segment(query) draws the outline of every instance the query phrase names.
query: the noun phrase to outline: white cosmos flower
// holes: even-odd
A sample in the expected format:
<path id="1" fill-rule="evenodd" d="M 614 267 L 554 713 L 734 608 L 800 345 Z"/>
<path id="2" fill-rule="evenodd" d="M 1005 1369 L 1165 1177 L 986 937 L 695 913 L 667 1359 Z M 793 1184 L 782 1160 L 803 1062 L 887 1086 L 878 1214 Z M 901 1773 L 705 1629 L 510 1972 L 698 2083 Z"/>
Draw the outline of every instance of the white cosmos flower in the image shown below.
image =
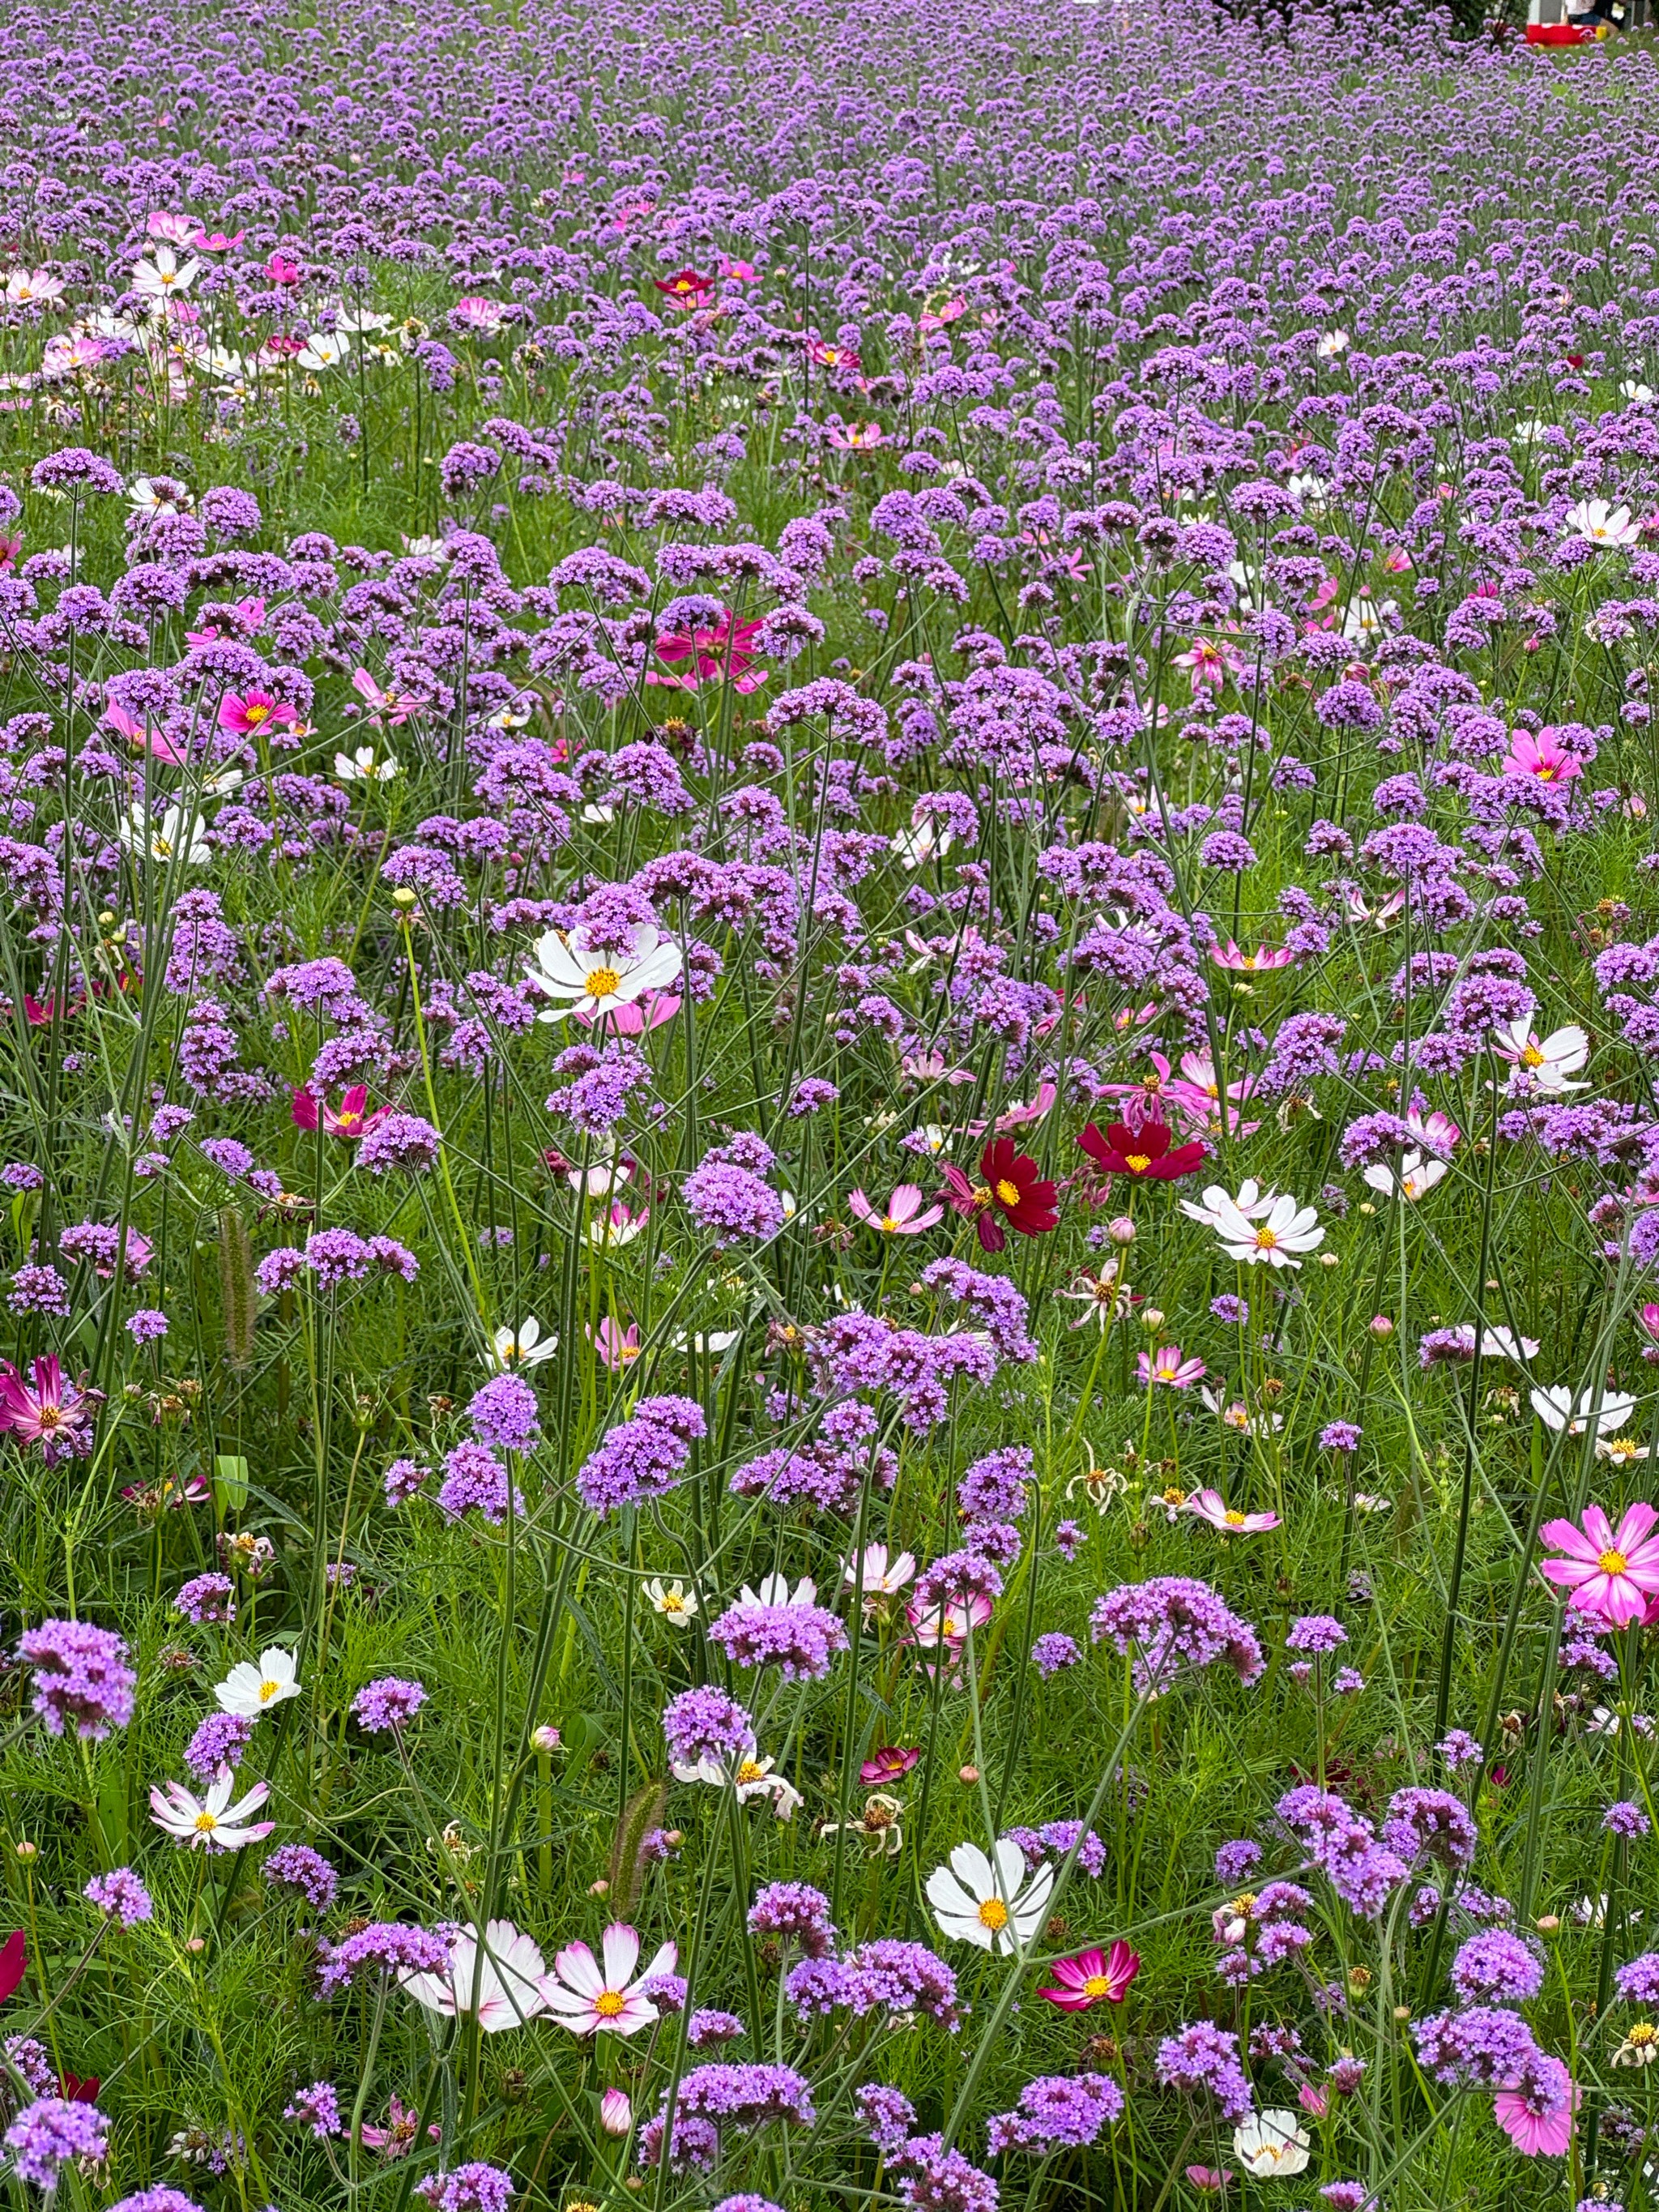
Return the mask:
<path id="1" fill-rule="evenodd" d="M 1234 2153 L 1251 2175 L 1265 2178 L 1286 2178 L 1304 2171 L 1310 2161 L 1310 2138 L 1294 2112 L 1280 2108 L 1269 2108 L 1248 2118 L 1233 2131 Z"/>
<path id="2" fill-rule="evenodd" d="M 1348 334 L 1339 327 L 1322 335 L 1316 347 L 1317 356 L 1322 359 L 1334 359 L 1349 348 Z"/>
<path id="3" fill-rule="evenodd" d="M 745 1584 L 740 1592 L 740 1601 L 745 1605 L 776 1607 L 809 1607 L 816 1604 L 817 1585 L 811 1578 L 803 1577 L 792 1591 L 787 1576 L 775 1573 L 762 1579 L 757 1590 Z"/>
<path id="4" fill-rule="evenodd" d="M 1010 1955 L 1030 1942 L 1045 1924 L 1054 1871 L 1046 1864 L 1028 1878 L 1025 1860 L 1018 1843 L 1006 1837 L 997 1842 L 992 1857 L 970 1841 L 959 1844 L 928 1878 L 925 1889 L 940 1928 L 947 1937 Z"/>
<path id="5" fill-rule="evenodd" d="M 1605 500 L 1592 500 L 1580 502 L 1569 509 L 1563 520 L 1565 535 L 1576 535 L 1600 546 L 1626 547 L 1638 544 L 1641 533 L 1640 526 L 1633 521 L 1629 507 L 1621 505 L 1615 507 Z"/>
<path id="6" fill-rule="evenodd" d="M 313 371 L 337 367 L 344 362 L 349 353 L 349 339 L 341 332 L 331 334 L 313 332 L 304 348 L 294 357 L 299 367 Z"/>
<path id="7" fill-rule="evenodd" d="M 233 1668 L 225 1680 L 216 1686 L 215 1696 L 222 1710 L 229 1715 L 252 1719 L 301 1692 L 296 1664 L 292 1654 L 284 1648 L 272 1645 L 262 1653 L 258 1663 L 244 1661 Z"/>
<path id="8" fill-rule="evenodd" d="M 425 2008 L 445 2016 L 465 2020 L 476 2015 L 481 2031 L 491 2033 L 513 2028 L 547 2010 L 538 1984 L 546 1972 L 544 1960 L 534 1941 L 507 1919 L 488 1922 L 482 1948 L 473 1929 L 464 1929 L 453 1939 L 449 1967 L 445 1974 L 404 1970 L 398 1978 L 405 1991 Z"/>
<path id="9" fill-rule="evenodd" d="M 490 1352 L 483 1355 L 485 1363 L 503 1371 L 539 1364 L 555 1355 L 560 1340 L 556 1334 L 543 1338 L 539 1322 L 533 1314 L 527 1316 L 516 1331 L 505 1324 L 494 1330 Z"/>
<path id="10" fill-rule="evenodd" d="M 1329 485 L 1316 474 L 1291 475 L 1286 484 L 1287 493 L 1303 514 L 1318 515 L 1324 512 L 1328 496 Z"/>
<path id="11" fill-rule="evenodd" d="M 1237 1201 L 1219 1188 L 1205 1193 L 1205 1208 L 1228 1256 L 1245 1265 L 1267 1264 L 1274 1267 L 1301 1266 L 1300 1255 L 1317 1249 L 1326 1233 L 1313 1207 L 1299 1207 L 1291 1194 L 1259 1194 L 1254 1182 L 1245 1183 Z M 1205 1210 L 1199 1210 L 1197 1218 L 1205 1218 Z"/>
<path id="12" fill-rule="evenodd" d="M 678 1577 L 665 1583 L 661 1577 L 651 1577 L 643 1584 L 644 1590 L 654 1610 L 672 1626 L 686 1627 L 699 1610 L 700 1600 L 695 1589 L 687 1590 Z"/>
<path id="13" fill-rule="evenodd" d="M 857 1588 L 861 1579 L 864 1602 L 867 1607 L 882 1597 L 896 1594 L 913 1579 L 917 1561 L 908 1550 L 890 1555 L 885 1544 L 872 1543 L 863 1550 L 861 1577 L 857 1557 L 843 1561 L 843 1582 L 849 1591 Z"/>
<path id="14" fill-rule="evenodd" d="M 1511 1082 L 1529 1078 L 1531 1087 L 1538 1091 L 1560 1095 L 1588 1087 L 1567 1079 L 1584 1066 L 1589 1055 L 1589 1040 L 1585 1030 L 1569 1024 L 1540 1039 L 1525 1015 L 1493 1026 L 1493 1048 L 1498 1057 L 1509 1063 L 1516 1072 Z"/>
<path id="15" fill-rule="evenodd" d="M 1441 1182 L 1449 1171 L 1447 1162 L 1413 1150 L 1405 1153 L 1400 1162 L 1397 1186 L 1395 1172 L 1384 1164 L 1375 1164 L 1364 1170 L 1363 1179 L 1367 1185 L 1386 1197 L 1401 1194 L 1408 1201 L 1415 1202 Z"/>
<path id="16" fill-rule="evenodd" d="M 270 1833 L 275 1821 L 249 1823 L 247 1816 L 264 1804 L 270 1792 L 266 1782 L 257 1783 L 239 1802 L 231 1802 L 235 1781 L 230 1767 L 222 1765 L 204 1796 L 198 1799 L 177 1782 L 168 1782 L 164 1790 L 153 1785 L 149 1793 L 154 1822 L 181 1845 L 223 1851 L 235 1850 Z"/>
<path id="17" fill-rule="evenodd" d="M 908 869 L 915 870 L 948 853 L 955 841 L 954 833 L 947 828 L 942 828 L 934 821 L 926 819 L 921 823 L 899 831 L 891 839 L 890 848 Z"/>
<path id="18" fill-rule="evenodd" d="M 1565 1428 L 1570 1436 L 1580 1436 L 1592 1425 L 1597 1433 L 1618 1434 L 1634 1408 L 1636 1401 L 1631 1395 L 1604 1390 L 1596 1407 L 1595 1391 L 1587 1391 L 1575 1402 L 1569 1385 L 1532 1389 L 1528 1397 L 1534 1411 L 1548 1429 L 1559 1433 Z"/>
<path id="19" fill-rule="evenodd" d="M 1634 378 L 1626 378 L 1620 382 L 1620 394 L 1634 406 L 1644 408 L 1654 404 L 1656 395 L 1653 388 Z"/>
<path id="20" fill-rule="evenodd" d="M 349 781 L 359 781 L 386 783 L 394 780 L 401 772 L 400 763 L 390 754 L 378 760 L 372 744 L 356 747 L 351 755 L 337 751 L 334 757 L 334 773 L 338 779 Z"/>
<path id="21" fill-rule="evenodd" d="M 771 1796 L 776 1818 L 787 1822 L 802 1800 L 800 1793 L 782 1776 L 774 1773 L 775 1758 L 759 1758 L 756 1739 L 750 1731 L 736 1759 L 726 1765 L 708 1757 L 690 1764 L 670 1761 L 674 1778 L 685 1783 L 700 1783 L 720 1788 L 732 1786 L 741 1804 L 757 1796 Z"/>
<path id="22" fill-rule="evenodd" d="M 441 538 L 427 535 L 419 535 L 413 538 L 403 537 L 402 541 L 404 553 L 410 557 L 422 557 L 442 561 L 449 558 L 449 548 L 447 541 Z M 384 324 L 377 321 L 376 327 L 385 327 Z M 340 327 L 348 327 L 343 322 Z"/>
<path id="23" fill-rule="evenodd" d="M 526 981 L 549 997 L 572 1002 L 543 1010 L 538 1018 L 545 1023 L 558 1022 L 574 1012 L 595 1016 L 632 1003 L 647 992 L 663 989 L 678 979 L 684 962 L 680 946 L 648 922 L 633 926 L 625 948 L 595 946 L 580 927 L 564 936 L 551 929 L 538 939 L 534 949 L 535 964 Z"/>
<path id="24" fill-rule="evenodd" d="M 1203 1225 L 1217 1229 L 1222 1218 L 1220 1209 L 1231 1209 L 1250 1219 L 1267 1212 L 1272 1198 L 1263 1196 L 1255 1180 L 1247 1178 L 1241 1185 L 1236 1197 L 1231 1196 L 1221 1184 L 1206 1187 L 1200 1201 L 1181 1200 L 1181 1211 Z"/>
<path id="25" fill-rule="evenodd" d="M 1540 1348 L 1539 1341 L 1522 1335 L 1517 1338 L 1507 1327 L 1493 1326 L 1483 1331 L 1481 1345 L 1482 1355 L 1486 1358 L 1500 1357 L 1516 1364 L 1523 1364 L 1532 1358 Z"/>
<path id="26" fill-rule="evenodd" d="M 167 807 L 158 823 L 154 814 L 136 804 L 117 825 L 119 841 L 128 849 L 139 855 L 146 852 L 151 859 L 165 865 L 179 860 L 190 866 L 203 866 L 213 859 L 212 848 L 205 841 L 205 823 L 199 814 L 186 815 L 182 806 L 173 803 Z"/>
<path id="27" fill-rule="evenodd" d="M 9 272 L 5 282 L 4 295 L 8 302 L 43 305 L 53 302 L 62 296 L 64 288 L 64 281 L 43 269 L 29 270 L 20 268 Z"/>
<path id="28" fill-rule="evenodd" d="M 132 272 L 131 289 L 150 305 L 152 311 L 158 310 L 168 298 L 185 293 L 199 271 L 200 262 L 193 258 L 181 262 L 171 246 L 158 244 L 152 259 L 140 260 Z"/>

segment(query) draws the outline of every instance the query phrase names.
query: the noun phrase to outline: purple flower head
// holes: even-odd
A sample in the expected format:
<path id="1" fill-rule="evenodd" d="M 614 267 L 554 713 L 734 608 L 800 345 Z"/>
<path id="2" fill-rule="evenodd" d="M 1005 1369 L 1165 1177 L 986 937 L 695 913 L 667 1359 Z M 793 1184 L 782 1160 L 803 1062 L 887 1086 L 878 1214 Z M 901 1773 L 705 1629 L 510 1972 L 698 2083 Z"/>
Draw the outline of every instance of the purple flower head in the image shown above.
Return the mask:
<path id="1" fill-rule="evenodd" d="M 331 1864 L 312 1848 L 301 1844 L 286 1844 L 269 1853 L 261 1869 L 264 1879 L 275 1887 L 295 1889 L 318 1911 L 329 1910 L 338 1890 L 338 1875 Z"/>
<path id="2" fill-rule="evenodd" d="M 1030 1661 L 1045 1680 L 1080 1662 L 1081 1654 L 1074 1638 L 1060 1632 L 1050 1632 L 1036 1638 L 1031 1646 Z"/>
<path id="3" fill-rule="evenodd" d="M 817 1960 L 829 1956 L 836 1937 L 828 1897 L 807 1884 L 793 1881 L 776 1881 L 758 1890 L 747 1917 L 751 1933 L 797 1942 L 805 1957 Z"/>
<path id="4" fill-rule="evenodd" d="M 541 1440 L 537 1400 L 533 1389 L 520 1375 L 503 1374 L 492 1377 L 474 1394 L 466 1410 L 478 1443 L 497 1450 L 526 1454 L 534 1451 Z"/>
<path id="5" fill-rule="evenodd" d="M 371 1682 L 360 1690 L 352 1702 L 351 1711 L 360 1727 L 368 1733 L 397 1735 L 411 1721 L 428 1697 L 423 1686 L 418 1682 L 388 1676 Z"/>
<path id="6" fill-rule="evenodd" d="M 234 1621 L 235 1611 L 233 1581 L 228 1576 L 217 1572 L 207 1572 L 191 1578 L 180 1587 L 173 1601 L 173 1610 L 197 1625 L 222 1622 L 228 1625 Z"/>
<path id="7" fill-rule="evenodd" d="M 450 1966 L 450 1943 L 441 1935 L 398 1923 L 372 1923 L 326 1950 L 321 1959 L 319 1978 L 320 1992 L 326 1996 L 375 1974 L 445 1973 Z"/>
<path id="8" fill-rule="evenodd" d="M 118 1635 L 85 1623 L 51 1620 L 24 1633 L 16 1646 L 18 1658 L 33 1669 L 33 1707 L 52 1735 L 62 1736 L 71 1727 L 82 1741 L 101 1741 L 132 1718 L 137 1677 L 127 1662 L 127 1646 Z"/>
<path id="9" fill-rule="evenodd" d="M 255 1723 L 248 1717 L 221 1712 L 207 1715 L 200 1723 L 185 1747 L 184 1759 L 192 1774 L 203 1784 L 211 1783 L 222 1765 L 234 1771 L 239 1767 L 243 1755 L 254 1738 Z"/>
<path id="10" fill-rule="evenodd" d="M 23 2108 L 7 2130 L 3 2140 L 14 2171 L 21 2179 L 47 2192 L 55 2189 L 64 2166 L 82 2158 L 98 2162 L 106 2155 L 109 2123 L 94 2105 L 48 2095 Z"/>
<path id="11" fill-rule="evenodd" d="M 1451 1984 L 1461 2002 L 1468 2005 L 1486 2003 L 1520 2004 L 1537 1996 L 1544 1981 L 1544 1961 L 1535 1944 L 1504 1929 L 1483 1929 L 1468 1939 L 1459 1948 L 1450 1969 Z"/>
<path id="12" fill-rule="evenodd" d="M 670 1700 L 663 1713 L 663 1729 L 670 1758 L 677 1769 L 704 1766 L 724 1771 L 732 1771 L 738 1759 L 751 1753 L 755 1740 L 754 1719 L 744 1707 L 719 1689 L 707 1686 L 683 1691 Z"/>
<path id="13" fill-rule="evenodd" d="M 124 1929 L 153 1917 L 153 1904 L 149 1894 L 131 1869 L 121 1867 L 90 1879 L 82 1894 L 109 1918 L 118 1919 Z"/>
<path id="14" fill-rule="evenodd" d="M 340 2135 L 343 2130 L 337 2094 L 331 2083 L 320 2080 L 298 2094 L 283 2110 L 283 2119 L 307 2128 L 314 2137 L 321 2141 Z"/>
<path id="15" fill-rule="evenodd" d="M 1124 2099 L 1121 2087 L 1114 2079 L 1095 2073 L 1073 2076 L 1046 2076 L 1030 2081 L 1021 2090 L 1015 2111 L 993 2116 L 988 2124 L 988 2142 L 993 2157 L 1013 2148 L 1043 2155 L 1064 2149 L 1086 2148 L 1097 2141 L 1103 2130 L 1123 2114 Z"/>

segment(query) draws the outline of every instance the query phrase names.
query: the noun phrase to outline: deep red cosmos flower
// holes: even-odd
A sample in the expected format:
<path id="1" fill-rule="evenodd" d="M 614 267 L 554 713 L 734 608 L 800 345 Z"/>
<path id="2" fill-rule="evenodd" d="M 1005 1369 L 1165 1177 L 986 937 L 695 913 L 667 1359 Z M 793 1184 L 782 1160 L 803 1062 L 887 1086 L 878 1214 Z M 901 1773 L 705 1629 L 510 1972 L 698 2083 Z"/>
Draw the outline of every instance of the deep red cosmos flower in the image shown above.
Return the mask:
<path id="1" fill-rule="evenodd" d="M 703 296 L 714 289 L 714 280 L 686 267 L 670 279 L 653 278 L 653 282 L 658 290 L 684 307 L 696 307 Z"/>
<path id="2" fill-rule="evenodd" d="M 980 1182 L 973 1183 L 957 1169 L 945 1164 L 946 1197 L 955 1211 L 974 1220 L 980 1246 L 989 1253 L 1002 1250 L 1006 1241 L 1004 1222 L 1024 1236 L 1044 1234 L 1057 1226 L 1054 1182 L 1039 1177 L 1036 1160 L 1018 1152 L 1012 1139 L 1003 1137 L 987 1144 L 980 1162 Z"/>
<path id="3" fill-rule="evenodd" d="M 868 1786 L 890 1784 L 900 1780 L 915 1766 L 921 1757 L 920 1749 L 901 1747 L 883 1747 L 872 1757 L 861 1764 L 860 1773 L 860 1782 Z"/>
<path id="4" fill-rule="evenodd" d="M 1077 1139 L 1081 1148 L 1103 1171 L 1127 1175 L 1136 1179 L 1173 1180 L 1196 1171 L 1206 1157 L 1206 1146 L 1196 1140 L 1171 1148 L 1171 1132 L 1166 1124 L 1151 1120 L 1135 1129 L 1121 1122 L 1109 1123 L 1103 1133 L 1091 1121 Z"/>

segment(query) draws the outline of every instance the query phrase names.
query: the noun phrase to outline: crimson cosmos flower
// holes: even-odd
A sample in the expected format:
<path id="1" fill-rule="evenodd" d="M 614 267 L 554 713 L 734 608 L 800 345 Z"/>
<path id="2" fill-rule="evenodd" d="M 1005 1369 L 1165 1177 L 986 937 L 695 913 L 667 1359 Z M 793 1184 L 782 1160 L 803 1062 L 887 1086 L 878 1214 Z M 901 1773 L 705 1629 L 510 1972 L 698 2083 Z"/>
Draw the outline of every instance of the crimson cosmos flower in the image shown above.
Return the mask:
<path id="1" fill-rule="evenodd" d="M 1039 1177 L 1035 1159 L 1017 1151 L 1012 1139 L 996 1138 L 986 1146 L 980 1161 L 981 1182 L 974 1184 L 955 1167 L 944 1164 L 948 1201 L 957 1212 L 974 1219 L 979 1243 L 988 1252 L 1001 1251 L 1006 1243 L 1005 1221 L 1023 1235 L 1034 1236 L 1052 1231 L 1058 1224 L 1054 1182 Z"/>
<path id="2" fill-rule="evenodd" d="M 1060 2008 L 1083 2012 L 1103 2002 L 1121 2003 L 1141 1965 L 1140 1958 L 1126 1942 L 1115 1940 L 1108 1955 L 1095 1948 L 1055 1962 L 1049 1971 L 1057 1986 L 1040 1989 L 1039 1995 Z"/>
<path id="3" fill-rule="evenodd" d="M 46 1465 L 51 1468 L 64 1458 L 84 1455 L 90 1450 L 90 1429 L 105 1395 L 67 1381 L 56 1354 L 34 1359 L 33 1388 L 10 1362 L 0 1359 L 0 1430 L 12 1431 L 21 1448 L 39 1443 Z"/>
<path id="4" fill-rule="evenodd" d="M 714 289 L 714 280 L 686 267 L 669 279 L 653 278 L 654 288 L 682 306 L 695 307 L 704 295 Z"/>
<path id="5" fill-rule="evenodd" d="M 900 1780 L 914 1768 L 921 1756 L 919 1749 L 897 1747 L 883 1747 L 873 1756 L 861 1764 L 860 1771 L 860 1782 L 868 1786 L 888 1784 Z"/>
<path id="6" fill-rule="evenodd" d="M 1078 1137 L 1079 1146 L 1103 1170 L 1147 1180 L 1174 1180 L 1196 1171 L 1206 1157 L 1206 1148 L 1201 1142 L 1190 1142 L 1171 1148 L 1171 1132 L 1165 1123 L 1146 1121 L 1136 1130 L 1121 1122 L 1110 1123 L 1103 1133 L 1091 1121 Z"/>

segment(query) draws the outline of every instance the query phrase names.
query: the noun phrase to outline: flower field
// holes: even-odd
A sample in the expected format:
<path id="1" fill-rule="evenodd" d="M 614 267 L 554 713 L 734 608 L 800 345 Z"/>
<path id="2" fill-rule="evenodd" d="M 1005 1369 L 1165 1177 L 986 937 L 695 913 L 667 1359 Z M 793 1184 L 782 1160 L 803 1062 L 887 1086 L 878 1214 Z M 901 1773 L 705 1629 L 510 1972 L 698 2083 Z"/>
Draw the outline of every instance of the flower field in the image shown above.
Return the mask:
<path id="1" fill-rule="evenodd" d="M 1655 1677 L 1659 1589 L 1659 68 L 1640 40 L 1548 56 L 1414 11 L 1219 15 L 938 0 L 286 6 L 18 8 L 0 29 L 0 2185 L 83 2212 L 1039 2212 L 1650 2206 L 1659 2188 Z"/>

